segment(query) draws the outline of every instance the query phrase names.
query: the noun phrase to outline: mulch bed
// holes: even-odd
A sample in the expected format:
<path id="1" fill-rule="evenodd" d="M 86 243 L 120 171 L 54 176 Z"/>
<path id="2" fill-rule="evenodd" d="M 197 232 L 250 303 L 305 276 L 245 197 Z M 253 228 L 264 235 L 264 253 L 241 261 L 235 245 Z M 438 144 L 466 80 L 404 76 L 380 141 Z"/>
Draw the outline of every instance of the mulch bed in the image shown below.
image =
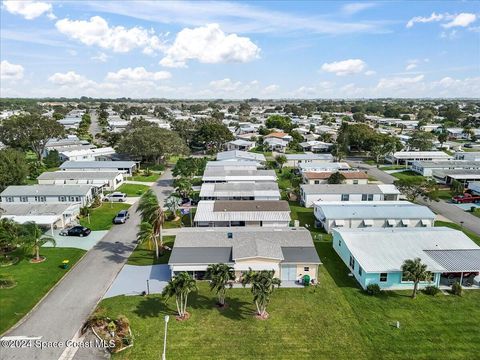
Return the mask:
<path id="1" fill-rule="evenodd" d="M 31 263 L 41 263 L 45 261 L 46 261 L 47 258 L 43 256 L 40 256 L 40 259 L 37 260 L 36 258 L 33 258 L 28 261 Z"/>
<path id="2" fill-rule="evenodd" d="M 186 312 L 184 316 L 182 317 L 177 315 L 175 318 L 177 321 L 186 321 L 190 318 L 191 314 L 187 312 Z"/>
<path id="3" fill-rule="evenodd" d="M 269 314 L 266 312 L 263 316 L 257 313 L 255 314 L 255 318 L 259 320 L 267 320 L 269 318 Z"/>

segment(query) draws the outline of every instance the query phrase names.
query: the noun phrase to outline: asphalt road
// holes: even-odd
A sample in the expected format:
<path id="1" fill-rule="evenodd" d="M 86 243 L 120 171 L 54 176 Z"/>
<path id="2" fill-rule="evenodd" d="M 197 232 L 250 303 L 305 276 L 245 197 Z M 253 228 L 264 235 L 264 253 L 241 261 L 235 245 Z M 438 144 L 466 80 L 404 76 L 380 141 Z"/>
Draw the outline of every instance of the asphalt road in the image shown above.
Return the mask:
<path id="1" fill-rule="evenodd" d="M 126 262 L 129 256 L 134 249 L 137 229 L 140 219 L 135 211 L 137 204 L 131 207 L 131 216 L 128 223 L 114 226 L 103 239 L 86 254 L 77 264 L 37 306 L 25 319 L 4 336 L 18 336 L 41 337 L 40 341 L 51 342 L 60 341 L 65 342 L 74 338 L 86 319 L 94 309 Z M 65 350 L 64 346 L 57 347 L 52 346 L 42 349 L 34 347 L 18 348 L 0 348 L 0 359 L 5 360 L 47 360 L 58 359 Z M 170 171 L 166 171 L 160 180 L 152 187 L 161 201 L 172 191 L 171 185 L 172 180 Z"/>
<path id="2" fill-rule="evenodd" d="M 437 202 L 435 201 L 425 201 L 421 199 L 417 199 L 418 202 L 429 207 L 432 211 L 445 217 L 458 224 L 463 223 L 463 227 L 480 235 L 480 219 L 474 216 L 454 205 L 441 200 Z M 348 159 L 348 161 L 351 165 L 368 172 L 368 174 L 382 182 L 388 184 L 392 184 L 396 179 L 395 177 L 373 166 L 369 165 L 357 160 Z"/>

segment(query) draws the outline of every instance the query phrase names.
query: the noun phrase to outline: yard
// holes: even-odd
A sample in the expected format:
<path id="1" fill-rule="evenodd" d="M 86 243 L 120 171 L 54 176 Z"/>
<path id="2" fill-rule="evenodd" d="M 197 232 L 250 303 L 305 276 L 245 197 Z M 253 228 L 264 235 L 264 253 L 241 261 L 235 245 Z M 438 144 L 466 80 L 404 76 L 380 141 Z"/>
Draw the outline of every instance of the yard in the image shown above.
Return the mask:
<path id="1" fill-rule="evenodd" d="M 155 251 L 149 248 L 148 243 L 144 243 L 138 245 L 132 253 L 129 258 L 127 262 L 128 265 L 135 265 L 139 266 L 161 264 L 167 264 L 170 257 L 171 251 L 166 252 L 157 259 L 155 257 Z M 165 245 L 173 249 L 173 247 L 175 236 L 164 236 L 163 239 Z"/>
<path id="2" fill-rule="evenodd" d="M 419 174 L 415 172 L 410 170 L 399 172 L 390 174 L 398 179 L 404 180 L 421 181 L 424 177 Z"/>
<path id="3" fill-rule="evenodd" d="M 133 176 L 128 177 L 127 180 L 133 181 L 146 182 L 154 182 L 158 180 L 161 174 L 152 172 L 150 175 L 140 174 Z"/>
<path id="4" fill-rule="evenodd" d="M 60 279 L 67 271 L 59 267 L 64 259 L 70 260 L 70 266 L 73 266 L 85 252 L 84 250 L 71 248 L 41 248 L 41 255 L 45 255 L 47 259 L 44 263 L 33 264 L 29 263 L 28 258 L 25 259 L 20 256 L 21 260 L 16 264 L 6 267 L 0 267 L 0 277 L 7 275 L 13 277 L 17 284 L 17 286 L 11 289 L 0 289 L 0 333 L 2 333 L 12 326 L 33 308 L 33 307 Z"/>
<path id="5" fill-rule="evenodd" d="M 120 210 L 124 210 L 129 208 L 131 206 L 129 204 L 104 202 L 100 207 L 94 209 L 90 209 L 90 222 L 86 216 L 79 221 L 81 225 L 89 228 L 93 231 L 106 230 L 110 229 L 113 225 L 112 220 Z"/>
<path id="6" fill-rule="evenodd" d="M 390 292 L 378 297 L 371 297 L 364 294 L 349 275 L 347 269 L 333 250 L 330 241 L 319 241 L 316 246 L 322 260 L 320 285 L 306 289 L 277 289 L 273 295 L 268 310 L 271 316 L 267 321 L 253 319 L 254 307 L 249 289 L 236 288 L 228 290 L 227 301 L 230 307 L 220 312 L 215 306 L 215 296 L 209 291 L 207 282 L 199 282 L 199 292 L 191 295 L 188 307 L 191 317 L 187 322 L 170 321 L 167 342 L 167 357 L 183 359 L 221 358 L 236 359 L 272 358 L 285 359 L 434 359 L 439 358 L 472 359 L 477 357 L 480 334 L 478 328 L 480 291 L 466 291 L 463 297 L 442 294 L 435 297 L 421 294 L 413 301 L 409 296 L 411 292 Z M 172 298 L 166 305 L 159 295 L 152 295 L 147 297 L 123 296 L 103 300 L 100 305 L 106 308 L 110 316 L 125 315 L 129 318 L 135 339 L 135 346 L 113 357 L 119 359 L 158 359 L 162 354 L 163 326 L 163 316 L 175 314 L 175 302 Z M 400 330 L 394 326 L 396 321 L 400 321 Z"/>
<path id="7" fill-rule="evenodd" d="M 136 197 L 140 196 L 149 189 L 149 186 L 140 184 L 132 184 L 124 183 L 115 191 L 120 192 L 127 194 L 129 196 Z"/>

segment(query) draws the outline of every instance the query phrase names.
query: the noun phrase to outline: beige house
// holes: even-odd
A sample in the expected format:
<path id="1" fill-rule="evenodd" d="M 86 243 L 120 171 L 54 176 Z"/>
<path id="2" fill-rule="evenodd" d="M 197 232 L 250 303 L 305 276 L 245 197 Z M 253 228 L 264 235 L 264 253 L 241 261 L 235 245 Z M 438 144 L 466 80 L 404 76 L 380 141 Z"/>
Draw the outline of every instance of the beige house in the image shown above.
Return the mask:
<path id="1" fill-rule="evenodd" d="M 249 270 L 273 270 L 275 274 L 282 282 L 282 286 L 298 283 L 307 274 L 313 282 L 318 282 L 318 267 L 321 263 L 313 243 L 310 232 L 304 228 L 213 228 L 208 230 L 195 228 L 186 228 L 177 234 L 174 247 L 169 262 L 170 269 L 173 275 L 180 272 L 186 271 L 192 274 L 196 279 L 202 279 L 209 264 L 223 263 L 228 264 L 234 268 L 237 282 L 241 279 L 243 273 Z"/>

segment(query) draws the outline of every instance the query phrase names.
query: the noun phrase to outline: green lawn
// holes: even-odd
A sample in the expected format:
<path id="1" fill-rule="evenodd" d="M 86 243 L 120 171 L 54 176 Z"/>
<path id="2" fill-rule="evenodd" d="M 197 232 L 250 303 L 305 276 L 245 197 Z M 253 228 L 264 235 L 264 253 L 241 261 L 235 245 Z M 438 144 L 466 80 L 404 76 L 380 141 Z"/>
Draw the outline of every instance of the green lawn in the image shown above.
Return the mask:
<path id="1" fill-rule="evenodd" d="M 466 291 L 463 297 L 441 295 L 434 297 L 421 294 L 413 301 L 409 296 L 411 292 L 390 292 L 378 297 L 367 296 L 357 286 L 355 280 L 348 276 L 348 270 L 333 250 L 330 241 L 316 242 L 317 250 L 323 262 L 320 272 L 320 285 L 304 289 L 277 289 L 273 295 L 268 310 L 271 316 L 267 321 L 253 319 L 254 307 L 249 289 L 236 288 L 228 290 L 227 301 L 230 307 L 220 312 L 215 306 L 215 295 L 210 292 L 206 282 L 199 282 L 199 292 L 190 295 L 188 309 L 192 317 L 187 322 L 169 321 L 167 356 L 178 359 L 422 359 L 477 359 L 480 336 L 478 329 L 480 291 Z M 110 316 L 125 315 L 129 318 L 135 340 L 135 346 L 113 357 L 119 359 L 158 359 L 162 352 L 163 328 L 163 316 L 175 314 L 175 302 L 173 298 L 165 304 L 158 294 L 146 297 L 122 296 L 103 300 L 100 305 L 105 308 Z M 400 329 L 393 327 L 396 321 L 400 322 Z"/>
<path id="2" fill-rule="evenodd" d="M 400 172 L 391 174 L 393 176 L 397 178 L 398 179 L 411 179 L 420 181 L 424 178 L 421 175 L 415 172 L 410 170 Z"/>
<path id="3" fill-rule="evenodd" d="M 29 263 L 28 259 L 21 259 L 17 264 L 7 267 L 0 267 L 0 276 L 5 275 L 12 276 L 18 284 L 15 288 L 9 289 L 0 289 L 0 333 L 2 333 L 12 326 L 24 316 L 48 291 L 67 271 L 59 267 L 64 259 L 70 260 L 70 266 L 76 263 L 85 252 L 84 250 L 71 248 L 42 248 L 40 253 L 48 259 L 44 263 L 34 264 Z"/>
<path id="4" fill-rule="evenodd" d="M 459 225 L 455 223 L 449 222 L 439 221 L 435 221 L 435 226 L 437 227 L 441 227 L 443 226 L 455 229 L 457 230 L 461 230 L 475 242 L 479 245 L 480 245 L 480 236 L 473 232 L 467 229 L 463 228 Z"/>
<path id="5" fill-rule="evenodd" d="M 277 181 L 278 185 L 281 190 L 291 189 L 293 186 L 291 182 L 290 176 L 291 170 L 294 168 L 290 167 L 283 167 L 282 171 L 280 174 L 280 169 L 276 168 L 275 170 L 277 177 Z"/>
<path id="6" fill-rule="evenodd" d="M 151 173 L 151 175 L 147 176 L 142 174 L 129 177 L 128 176 L 128 180 L 144 182 L 154 182 L 158 180 L 160 176 L 160 174 L 158 173 Z"/>
<path id="7" fill-rule="evenodd" d="M 169 229 L 179 228 L 183 226 L 186 227 L 191 227 L 191 225 L 190 218 L 194 219 L 196 210 L 196 208 L 192 208 L 191 211 L 192 214 L 183 215 L 183 216 L 178 215 L 178 219 L 175 220 L 165 221 L 164 226 L 164 228 Z M 167 218 L 170 212 L 171 215 L 171 212 L 167 211 L 166 210 L 166 214 Z M 179 210 L 176 214 L 180 214 Z"/>
<path id="8" fill-rule="evenodd" d="M 384 171 L 393 170 L 400 170 L 405 169 L 405 165 L 389 165 L 385 166 L 380 166 L 379 169 Z"/>
<path id="9" fill-rule="evenodd" d="M 148 244 L 144 243 L 138 245 L 128 259 L 127 264 L 132 265 L 142 266 L 146 265 L 163 264 L 167 264 L 170 257 L 171 251 L 166 252 L 157 259 L 155 257 L 155 250 L 149 249 Z M 173 248 L 175 236 L 164 236 L 163 239 L 166 246 Z"/>
<path id="10" fill-rule="evenodd" d="M 450 189 L 441 189 L 437 191 L 438 198 L 440 199 L 447 200 L 451 200 L 452 196 Z"/>
<path id="11" fill-rule="evenodd" d="M 108 230 L 113 226 L 112 221 L 115 216 L 120 210 L 124 210 L 129 208 L 131 206 L 129 204 L 104 202 L 100 207 L 90 210 L 90 223 L 86 217 L 81 219 L 80 222 L 81 225 L 89 228 L 94 231 L 103 230 Z"/>
<path id="12" fill-rule="evenodd" d="M 124 183 L 115 191 L 120 192 L 121 192 L 134 197 L 140 196 L 149 189 L 149 186 L 145 185 L 137 184 L 130 184 Z"/>

